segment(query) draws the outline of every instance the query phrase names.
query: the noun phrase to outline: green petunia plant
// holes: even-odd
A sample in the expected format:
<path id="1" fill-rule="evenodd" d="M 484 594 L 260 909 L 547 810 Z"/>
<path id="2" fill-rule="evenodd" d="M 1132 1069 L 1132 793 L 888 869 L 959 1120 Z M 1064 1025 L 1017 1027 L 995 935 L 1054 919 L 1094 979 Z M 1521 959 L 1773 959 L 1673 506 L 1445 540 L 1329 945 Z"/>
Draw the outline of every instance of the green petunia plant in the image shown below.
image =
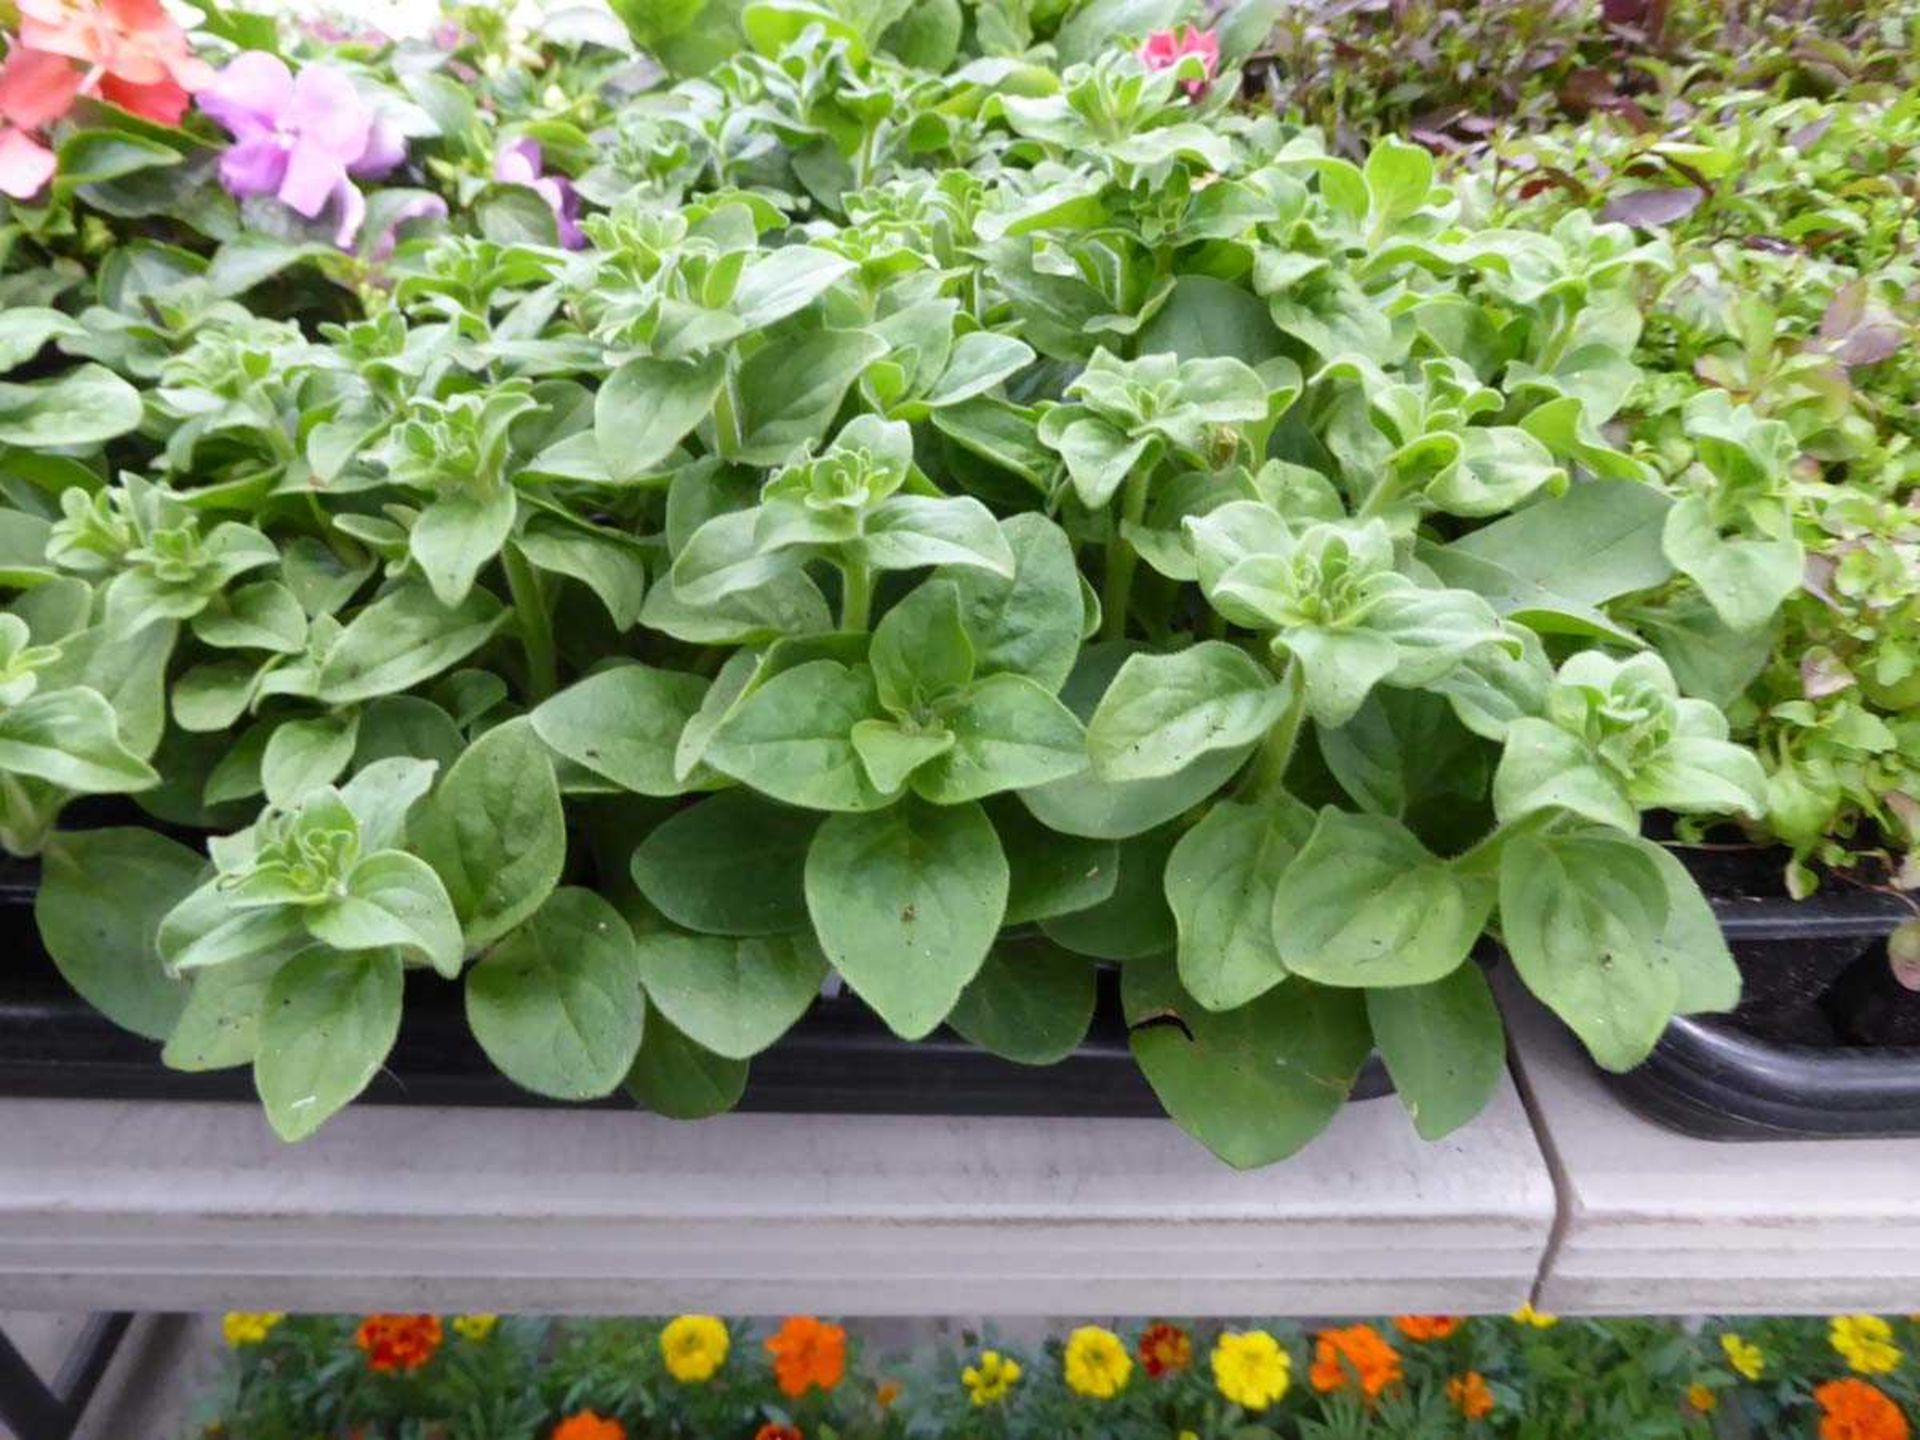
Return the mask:
<path id="1" fill-rule="evenodd" d="M 645 42 L 688 76 L 651 88 L 622 35 L 556 33 L 535 50 L 480 26 L 456 54 L 361 53 L 369 77 L 408 99 L 417 167 L 368 203 L 398 213 L 431 184 L 448 215 L 350 255 L 238 224 L 158 241 L 101 199 L 116 238 L 84 279 L 53 239 L 5 252 L 0 288 L 49 303 L 5 322 L 0 435 L 0 838 L 42 865 L 37 914 L 48 951 L 82 995 L 187 1070 L 249 1066 L 278 1133 L 307 1136 L 370 1083 L 415 1005 L 447 992 L 504 1075 L 550 1098 L 632 1097 L 685 1118 L 735 1104 L 754 1058 L 840 986 L 907 1042 L 948 1027 L 1017 1064 L 1057 1062 L 1086 1037 L 1103 973 L 1115 971 L 1135 1057 L 1172 1117 L 1235 1166 L 1291 1156 L 1332 1120 L 1375 1050 L 1423 1136 L 1467 1124 L 1502 1080 L 1505 1040 L 1484 967 L 1501 955 L 1612 1069 L 1639 1062 L 1672 1016 L 1733 1006 L 1739 979 L 1705 899 L 1648 817 L 1753 830 L 1805 811 L 1735 734 L 1745 680 L 1714 691 L 1699 654 L 1758 650 L 1800 597 L 1804 433 L 1765 402 L 1662 364 L 1642 301 L 1681 282 L 1674 246 L 1572 207 L 1534 225 L 1401 140 L 1350 161 L 1309 131 L 1235 103 L 1237 78 L 1195 55 L 1155 70 L 1115 35 L 1146 11 L 1107 3 L 917 7 L 759 0 Z M 481 172 L 497 143 L 535 137 L 585 205 L 570 247 L 538 193 Z M 1841 559 L 1833 585 L 1899 587 Z"/>

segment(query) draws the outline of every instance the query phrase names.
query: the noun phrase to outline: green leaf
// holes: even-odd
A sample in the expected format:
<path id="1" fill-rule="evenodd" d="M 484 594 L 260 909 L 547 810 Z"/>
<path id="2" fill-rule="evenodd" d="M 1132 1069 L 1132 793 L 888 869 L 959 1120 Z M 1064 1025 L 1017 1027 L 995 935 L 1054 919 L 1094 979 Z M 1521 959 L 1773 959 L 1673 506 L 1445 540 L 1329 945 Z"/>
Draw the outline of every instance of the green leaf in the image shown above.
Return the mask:
<path id="1" fill-rule="evenodd" d="M 304 913 L 306 928 L 313 937 L 343 952 L 390 947 L 416 954 L 447 978 L 457 977 L 465 957 L 459 924 L 443 885 L 431 867 L 417 857 L 389 849 L 363 857 L 348 877 L 347 893 Z"/>
<path id="2" fill-rule="evenodd" d="M 941 566 L 980 569 L 1009 580 L 1014 574 L 1014 558 L 993 516 L 981 502 L 970 497 L 944 498 L 902 494 L 887 498 L 867 516 L 861 546 L 867 562 L 879 571 Z"/>
<path id="3" fill-rule="evenodd" d="M 1125 660 L 1088 725 L 1088 750 L 1098 776 L 1113 781 L 1157 779 L 1176 774 L 1211 752 L 1243 748 L 1260 740 L 1287 710 L 1288 693 L 1265 668 L 1239 648 L 1222 641 L 1205 641 L 1169 655 L 1137 654 Z"/>
<path id="4" fill-rule="evenodd" d="M 1131 962 L 1122 969 L 1122 988 L 1133 1053 L 1169 1116 L 1226 1163 L 1244 1169 L 1270 1164 L 1294 1154 L 1319 1134 L 1343 1107 L 1371 1047 L 1363 996 L 1357 991 L 1323 987 L 1295 978 L 1248 1005 L 1221 1014 L 1205 1010 L 1180 988 L 1170 959 Z"/>
<path id="5" fill-rule="evenodd" d="M 682 810 L 654 829 L 632 855 L 632 879 L 649 902 L 672 922 L 703 934 L 734 936 L 780 935 L 807 924 L 803 877 L 807 849 L 820 822 L 818 814 L 773 803 L 747 791 L 729 789 Z M 690 1033 L 710 1044 L 696 1029 L 683 1025 Z"/>
<path id="6" fill-rule="evenodd" d="M 344 773 L 356 749 L 359 716 L 349 711 L 284 722 L 274 728 L 261 759 L 261 779 L 268 801 L 276 806 L 291 807 L 310 790 L 330 785 Z"/>
<path id="7" fill-rule="evenodd" d="M 1433 187 L 1435 166 L 1432 156 L 1424 146 L 1388 134 L 1375 143 L 1366 160 L 1364 174 L 1371 201 L 1370 218 L 1377 230 L 1412 215 L 1423 208 Z"/>
<path id="8" fill-rule="evenodd" d="M 1079 650 L 1079 577 L 1070 540 L 1057 523 L 1036 512 L 1023 512 L 1000 521 L 1000 531 L 1015 561 L 1012 578 L 971 566 L 940 572 L 939 578 L 951 580 L 959 590 L 963 623 L 973 645 L 975 673 L 982 676 L 1002 671 L 1025 676 L 1051 693 L 1057 693 L 1071 672 Z"/>
<path id="9" fill-rule="evenodd" d="M 938 74 L 947 70 L 952 64 L 958 49 L 964 25 L 964 17 L 959 0 L 917 0 L 902 18 L 884 32 L 881 43 L 910 67 Z"/>
<path id="10" fill-rule="evenodd" d="M 455 608 L 468 598 L 480 570 L 496 557 L 511 531 L 518 509 L 517 495 L 511 486 L 498 482 L 483 494 L 464 490 L 439 495 L 421 511 L 408 534 L 409 551 L 441 604 Z"/>
<path id="11" fill-rule="evenodd" d="M 1611 625 L 1595 608 L 1620 596 L 1662 586 L 1674 572 L 1663 551 L 1661 536 L 1672 503 L 1654 487 L 1634 481 L 1592 480 L 1572 485 L 1563 495 L 1539 500 L 1448 545 L 1422 547 L 1421 556 L 1448 583 L 1484 593 L 1499 611 L 1529 624 L 1558 615 L 1598 627 Z"/>
<path id="12" fill-rule="evenodd" d="M 1242 285 L 1199 274 L 1178 275 L 1170 296 L 1142 330 L 1139 341 L 1139 354 L 1172 353 L 1182 361 L 1213 357 L 1230 357 L 1255 366 L 1280 354 L 1283 342 L 1270 317 L 1267 305 Z"/>
<path id="13" fill-rule="evenodd" d="M 1353 814 L 1330 807 L 1323 809 L 1310 837 L 1276 884 L 1272 914 L 1276 941 L 1289 970 L 1325 985 L 1362 987 L 1420 985 L 1442 978 L 1463 962 L 1484 928 L 1495 898 L 1492 886 L 1433 856 L 1402 824 L 1382 816 Z"/>
<path id="14" fill-rule="evenodd" d="M 1074 714 L 1037 683 L 1016 674 L 994 674 L 976 683 L 942 709 L 942 717 L 952 736 L 952 746 L 913 773 L 912 786 L 921 796 L 942 805 L 957 804 L 991 794 L 1049 783 L 1078 773 L 1087 766 L 1085 733 Z"/>
<path id="15" fill-rule="evenodd" d="M 121 742 L 118 717 L 113 708 L 97 691 L 78 687 L 37 693 L 20 703 L 0 711 L 0 772 L 31 776 L 79 793 L 116 793 L 142 790 L 158 783 L 159 775 Z"/>
<path id="16" fill-rule="evenodd" d="M 1056 948 L 1040 939 L 1005 939 L 997 943 L 947 1019 L 950 1026 L 967 1040 L 1005 1059 L 1028 1065 L 1052 1065 L 1070 1056 L 1087 1036 L 1096 1003 L 1096 969 L 1088 960 Z"/>
<path id="17" fill-rule="evenodd" d="M 514 720 L 486 732 L 452 766 L 410 826 L 411 848 L 437 872 L 459 919 L 466 949 L 478 951 L 512 930 L 543 904 L 561 878 L 566 856 L 566 829 L 560 794 L 548 752 L 528 721 Z"/>
<path id="18" fill-rule="evenodd" d="M 1621 778 L 1598 758 L 1582 739 L 1545 720 L 1524 716 L 1512 722 L 1492 786 L 1496 813 L 1504 824 L 1539 811 L 1560 809 L 1627 832 L 1639 831 L 1639 812 Z"/>
<path id="19" fill-rule="evenodd" d="M 188 988 L 165 973 L 157 949 L 158 928 L 165 915 L 194 888 L 206 863 L 195 852 L 152 831 L 132 827 L 55 832 L 41 855 L 41 883 L 34 900 L 34 915 L 43 944 L 64 978 L 83 999 L 117 1025 L 153 1040 L 167 1037 L 188 1001 Z"/>
<path id="20" fill-rule="evenodd" d="M 1054 37 L 1061 67 L 1089 61 L 1112 48 L 1117 38 L 1142 39 L 1151 32 L 1171 26 L 1184 13 L 1184 0 L 1078 0 Z"/>
<path id="21" fill-rule="evenodd" d="M 144 412 L 139 391 L 108 369 L 98 364 L 85 364 L 55 379 L 29 383 L 0 382 L 0 443 L 31 450 L 100 444 L 137 428 Z"/>
<path id="22" fill-rule="evenodd" d="M 259 1037 L 271 981 L 289 957 L 282 952 L 193 974 L 184 1008 L 167 1038 L 160 1057 L 167 1068 L 194 1073 L 252 1064 L 259 1050 Z"/>
<path id="23" fill-rule="evenodd" d="M 1703 496 L 1689 496 L 1676 503 L 1668 513 L 1663 533 L 1664 553 L 1679 570 L 1695 581 L 1726 626 L 1740 633 L 1765 626 L 1784 601 L 1800 587 L 1804 560 L 1803 548 L 1795 538 L 1770 539 L 1721 533 Z"/>
<path id="24" fill-rule="evenodd" d="M 640 1051 L 624 1086 L 637 1103 L 654 1112 L 677 1120 L 695 1120 L 726 1112 L 739 1102 L 748 1080 L 749 1062 L 720 1057 L 685 1036 L 657 1011 L 649 1017 Z"/>
<path id="25" fill-rule="evenodd" d="M 698 708 L 708 683 L 699 676 L 638 665 L 619 665 L 577 682 L 534 709 L 531 720 L 539 738 L 558 754 L 635 793 L 658 796 L 679 795 L 686 787 L 675 775 L 674 754 L 682 730 Z"/>
<path id="26" fill-rule="evenodd" d="M 630 483 L 658 468 L 680 442 L 709 413 L 725 379 L 725 356 L 717 353 L 697 362 L 642 356 L 628 361 L 610 375 L 595 396 L 594 433 L 602 463 L 616 483 Z"/>
<path id="27" fill-rule="evenodd" d="M 530 563 L 542 570 L 580 580 L 600 601 L 617 630 L 629 630 L 639 622 L 645 593 L 646 572 L 636 546 L 626 536 L 592 526 L 561 521 L 542 514 L 530 520 L 513 542 Z"/>
<path id="28" fill-rule="evenodd" d="M 916 709 L 967 685 L 974 675 L 975 665 L 971 642 L 962 624 L 959 591 L 951 581 L 928 580 L 891 608 L 874 629 L 869 655 L 879 702 L 898 717 L 912 715 Z"/>
<path id="29" fill-rule="evenodd" d="M 744 1061 L 773 1044 L 805 1013 L 817 995 L 830 967 L 809 933 L 740 937 L 696 936 L 658 930 L 639 938 L 640 975 L 657 1014 L 666 1016 L 681 1032 L 716 1055 Z"/>
<path id="30" fill-rule="evenodd" d="M 33 359 L 50 340 L 83 337 L 88 333 L 80 323 L 60 311 L 43 306 L 13 305 L 0 314 L 0 373 L 7 372 Z"/>
<path id="31" fill-rule="evenodd" d="M 1211 752 L 1180 772 L 1160 779 L 1121 782 L 1103 780 L 1091 771 L 1020 792 L 1021 799 L 1041 822 L 1060 833 L 1098 839 L 1122 839 L 1142 834 L 1191 808 L 1219 788 L 1242 764 L 1254 746 Z M 1136 649 L 1131 643 L 1097 644 L 1084 650 L 1061 693 L 1061 700 L 1083 721 L 1092 715 L 1112 676 Z"/>
<path id="32" fill-rule="evenodd" d="M 363 609 L 343 631 L 320 665 L 315 698 L 324 704 L 342 706 L 407 689 L 447 670 L 482 646 L 511 614 L 484 590 L 474 589 L 458 607 L 444 606 L 424 584 L 406 584 Z"/>
<path id="33" fill-rule="evenodd" d="M 1478 966 L 1466 963 L 1438 981 L 1419 986 L 1370 989 L 1365 996 L 1372 1035 L 1418 1134 L 1427 1141 L 1439 1140 L 1480 1114 L 1507 1071 L 1504 1029 L 1487 980 Z"/>
<path id="34" fill-rule="evenodd" d="M 1502 938 L 1519 974 L 1531 990 L 1575 1030 L 1600 1066 L 1615 1071 L 1630 1069 L 1646 1057 L 1676 1009 L 1680 994 L 1680 974 L 1663 950 L 1670 912 L 1667 878 L 1635 837 L 1597 826 L 1576 830 L 1542 835 L 1517 835 L 1506 843 L 1500 857 L 1499 885 Z"/>
<path id="35" fill-rule="evenodd" d="M 273 1129 L 286 1142 L 304 1139 L 365 1089 L 388 1055 L 399 1031 L 404 976 L 398 955 L 384 950 L 344 955 L 316 948 L 289 960 L 268 983 L 254 1072 L 256 1085 Z"/>
<path id="36" fill-rule="evenodd" d="M 918 1040 L 942 1021 L 983 962 L 1004 916 L 1009 879 L 1006 860 L 986 813 L 976 804 L 936 807 L 909 797 L 882 812 L 831 817 L 816 835 L 804 869 L 808 909 L 826 955 L 855 991 L 903 1038 Z"/>
<path id="37" fill-rule="evenodd" d="M 501 1072 L 523 1088 L 555 1099 L 581 1100 L 602 1097 L 617 1089 L 632 1067 L 641 1044 L 645 1010 L 638 954 L 632 933 L 617 909 L 592 891 L 571 887 L 555 890 L 533 914 L 482 958 L 468 974 L 465 990 L 467 1018 L 476 1039 Z"/>
<path id="38" fill-rule="evenodd" d="M 865 367 L 886 353 L 886 341 L 865 331 L 819 330 L 797 338 L 782 338 L 764 346 L 741 365 L 730 386 L 736 402 L 738 441 L 720 436 L 720 452 L 730 460 L 749 465 L 778 465 L 796 449 L 822 439 L 849 387 Z"/>
<path id="39" fill-rule="evenodd" d="M 1063 835 L 1044 827 L 1021 803 L 1003 796 L 987 806 L 1010 867 L 1010 885 L 1005 924 L 1010 926 L 1091 909 L 1113 895 L 1119 873 L 1119 848 L 1114 842 Z"/>
<path id="40" fill-rule="evenodd" d="M 274 581 L 263 581 L 214 597 L 192 621 L 194 637 L 217 648 L 266 650 L 281 654 L 297 654 L 306 648 L 308 628 L 305 615 L 290 589 Z"/>
<path id="41" fill-rule="evenodd" d="M 855 262 L 829 251 L 801 243 L 780 248 L 744 267 L 729 304 L 742 325 L 749 331 L 760 331 L 808 306 L 840 279 L 856 270 Z"/>
<path id="42" fill-rule="evenodd" d="M 1312 829 L 1312 813 L 1283 795 L 1277 804 L 1257 805 L 1220 800 L 1176 843 L 1168 858 L 1164 884 L 1178 929 L 1177 962 L 1182 985 L 1200 1004 L 1213 1011 L 1232 1010 L 1258 997 L 1286 978 L 1288 971 L 1275 938 L 1274 899 L 1276 884 Z"/>
<path id="43" fill-rule="evenodd" d="M 718 728 L 706 752 L 707 763 L 770 797 L 810 809 L 865 812 L 887 804 L 887 796 L 873 785 L 851 738 L 854 725 L 876 716 L 879 706 L 871 669 L 822 658 L 785 670 L 749 694 Z"/>
<path id="44" fill-rule="evenodd" d="M 1110 896 L 1094 906 L 1041 920 L 1041 929 L 1053 940 L 1074 952 L 1105 960 L 1128 961 L 1173 950 L 1177 941 L 1177 923 L 1167 900 L 1164 880 L 1169 854 L 1179 835 L 1176 827 L 1166 826 L 1123 841 L 1118 848 L 1118 875 Z"/>

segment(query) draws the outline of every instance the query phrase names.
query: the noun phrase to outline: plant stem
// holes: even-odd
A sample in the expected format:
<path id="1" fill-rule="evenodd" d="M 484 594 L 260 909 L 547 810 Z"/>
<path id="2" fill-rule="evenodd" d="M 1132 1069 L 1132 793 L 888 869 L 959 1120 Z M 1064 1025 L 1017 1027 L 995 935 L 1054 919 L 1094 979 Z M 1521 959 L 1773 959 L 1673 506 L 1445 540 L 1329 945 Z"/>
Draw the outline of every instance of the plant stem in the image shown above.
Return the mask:
<path id="1" fill-rule="evenodd" d="M 510 593 L 527 659 L 531 697 L 536 703 L 549 697 L 558 689 L 558 673 L 552 617 L 548 610 L 544 588 L 537 572 L 511 541 L 502 552 Z"/>
<path id="2" fill-rule="evenodd" d="M 1264 739 L 1239 788 L 1241 797 L 1256 802 L 1269 798 L 1284 789 L 1286 775 L 1296 750 L 1306 713 L 1306 691 L 1304 678 L 1297 659 L 1290 658 L 1279 680 L 1280 685 L 1290 689 L 1286 709 Z"/>
<path id="3" fill-rule="evenodd" d="M 1124 532 L 1125 525 L 1137 524 L 1143 519 L 1147 501 L 1150 471 L 1143 467 L 1129 474 L 1123 489 L 1121 520 L 1109 545 L 1102 593 L 1102 639 L 1121 640 L 1125 635 L 1137 554 Z"/>
<path id="4" fill-rule="evenodd" d="M 841 630 L 851 632 L 867 630 L 871 606 L 873 583 L 871 568 L 863 558 L 846 555 L 840 561 L 843 575 Z"/>

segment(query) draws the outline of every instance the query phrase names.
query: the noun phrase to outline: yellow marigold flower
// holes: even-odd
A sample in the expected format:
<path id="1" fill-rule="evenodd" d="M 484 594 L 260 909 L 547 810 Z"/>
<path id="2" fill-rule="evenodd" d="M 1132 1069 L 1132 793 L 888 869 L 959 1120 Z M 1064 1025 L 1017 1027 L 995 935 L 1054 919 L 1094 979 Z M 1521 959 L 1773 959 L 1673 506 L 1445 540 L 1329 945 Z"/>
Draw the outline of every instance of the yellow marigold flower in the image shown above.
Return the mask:
<path id="1" fill-rule="evenodd" d="M 1070 1333 L 1064 1354 L 1064 1373 L 1067 1385 L 1080 1395 L 1096 1399 L 1111 1399 L 1126 1387 L 1134 1364 L 1126 1348 L 1113 1332 L 1099 1327 L 1081 1327 Z"/>
<path id="2" fill-rule="evenodd" d="M 877 1407 L 884 1412 L 889 1410 L 898 1400 L 902 1392 L 902 1386 L 898 1381 L 888 1378 L 878 1382 L 875 1388 L 875 1399 Z"/>
<path id="3" fill-rule="evenodd" d="M 227 1312 L 223 1318 L 222 1327 L 224 1340 L 229 1347 L 234 1349 L 263 1344 L 270 1334 L 285 1318 L 285 1312 Z"/>
<path id="4" fill-rule="evenodd" d="M 1749 1381 L 1757 1381 L 1765 1371 L 1765 1356 L 1758 1346 L 1733 1333 L 1725 1333 L 1720 1338 L 1720 1344 L 1730 1366 L 1738 1375 Z"/>
<path id="5" fill-rule="evenodd" d="M 693 1384 L 707 1382 L 726 1361 L 730 1348 L 730 1336 L 724 1324 L 716 1317 L 704 1315 L 681 1315 L 670 1322 L 661 1332 L 659 1343 L 664 1362 L 669 1373 L 677 1382 Z"/>
<path id="6" fill-rule="evenodd" d="M 1176 1440 L 1200 1440 L 1198 1433 L 1191 1430 L 1182 1430 Z"/>
<path id="7" fill-rule="evenodd" d="M 1690 1406 L 1700 1414 L 1712 1413 L 1718 1406 L 1718 1398 L 1714 1391 L 1705 1384 L 1696 1382 L 1688 1388 L 1687 1399 Z"/>
<path id="8" fill-rule="evenodd" d="M 978 1364 L 966 1367 L 961 1376 L 974 1406 L 983 1407 L 1000 1402 L 1007 1396 L 1024 1372 L 1018 1362 L 993 1350 L 982 1351 Z"/>
<path id="9" fill-rule="evenodd" d="M 1559 1323 L 1557 1316 L 1537 1311 L 1529 1302 L 1524 1304 L 1511 1314 L 1511 1319 L 1516 1323 L 1538 1329 L 1551 1328 Z"/>
<path id="10" fill-rule="evenodd" d="M 1290 1387 L 1291 1355 L 1264 1329 L 1244 1332 L 1225 1332 L 1220 1336 L 1212 1353 L 1211 1364 L 1216 1387 L 1227 1400 L 1248 1410 L 1260 1411 L 1279 1401 Z"/>
<path id="11" fill-rule="evenodd" d="M 1832 1348 L 1845 1359 L 1852 1370 L 1862 1374 L 1886 1374 L 1897 1368 L 1903 1354 L 1892 1338 L 1892 1327 L 1885 1319 L 1874 1315 L 1846 1315 L 1832 1317 L 1829 1335 Z"/>
<path id="12" fill-rule="evenodd" d="M 455 1316 L 451 1322 L 452 1328 L 462 1338 L 474 1343 L 483 1342 L 489 1338 L 499 1324 L 498 1314 L 476 1313 Z"/>

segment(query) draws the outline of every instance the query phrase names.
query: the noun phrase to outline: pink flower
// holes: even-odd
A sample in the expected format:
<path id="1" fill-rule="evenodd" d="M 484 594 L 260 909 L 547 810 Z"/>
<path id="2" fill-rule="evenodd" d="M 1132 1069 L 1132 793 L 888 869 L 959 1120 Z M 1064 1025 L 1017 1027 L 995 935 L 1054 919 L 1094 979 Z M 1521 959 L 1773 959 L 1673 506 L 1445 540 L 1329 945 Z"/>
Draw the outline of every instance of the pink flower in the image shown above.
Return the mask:
<path id="1" fill-rule="evenodd" d="M 494 178 L 501 183 L 528 186 L 543 198 L 554 214 L 559 240 L 567 249 L 579 249 L 585 245 L 585 236 L 577 222 L 580 206 L 579 197 L 569 180 L 562 176 L 550 176 L 542 174 L 542 153 L 538 144 L 529 138 L 503 145 L 495 156 Z"/>
<path id="2" fill-rule="evenodd" d="M 1204 79 L 1184 81 L 1189 96 L 1199 96 L 1218 71 L 1220 54 L 1218 37 L 1214 31 L 1183 25 L 1176 30 L 1168 29 L 1150 33 L 1138 52 L 1138 57 L 1149 70 L 1158 71 L 1172 68 L 1189 55 L 1201 57 Z"/>
<path id="3" fill-rule="evenodd" d="M 331 201 L 337 204 L 336 244 L 351 246 L 365 217 L 366 201 L 352 179 L 383 176 L 404 160 L 406 144 L 396 128 L 373 113 L 344 72 L 327 64 L 308 64 L 296 78 L 275 55 L 251 50 L 236 57 L 199 95 L 200 108 L 232 133 L 236 140 L 220 161 L 223 185 L 237 197 L 272 195 L 307 219 L 315 219 Z"/>
<path id="4" fill-rule="evenodd" d="M 33 197 L 52 177 L 55 167 L 54 153 L 32 134 L 65 113 L 77 93 L 82 74 L 63 57 L 16 46 L 0 66 L 0 192 L 18 200 Z"/>
<path id="5" fill-rule="evenodd" d="M 187 108 L 188 97 L 212 79 L 212 68 L 192 55 L 186 33 L 165 12 L 158 0 L 17 0 L 20 16 L 19 47 L 65 58 L 81 65 L 75 91 L 95 94 L 142 117 L 175 126 Z"/>

